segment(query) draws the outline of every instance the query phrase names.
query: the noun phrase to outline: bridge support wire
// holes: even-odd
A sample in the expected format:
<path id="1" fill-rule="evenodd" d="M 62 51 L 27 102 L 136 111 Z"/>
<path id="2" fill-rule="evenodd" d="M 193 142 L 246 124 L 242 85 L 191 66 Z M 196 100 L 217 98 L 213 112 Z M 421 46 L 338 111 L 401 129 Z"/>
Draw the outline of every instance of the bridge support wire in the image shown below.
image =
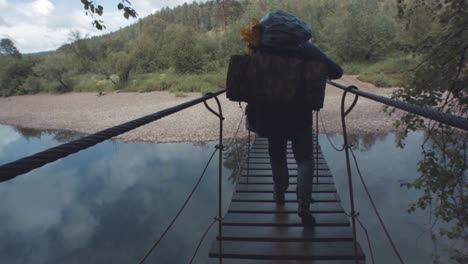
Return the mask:
<path id="1" fill-rule="evenodd" d="M 319 111 L 315 111 L 316 116 L 315 120 L 316 126 L 315 137 L 316 141 L 315 148 L 317 149 L 317 153 L 316 154 L 314 150 L 313 152 L 315 155 L 315 162 L 316 182 L 316 186 L 318 186 L 319 178 L 319 167 L 318 169 L 319 163 L 318 150 L 319 146 L 318 133 L 319 135 L 318 117 L 318 115 Z"/>
<path id="2" fill-rule="evenodd" d="M 219 118 L 219 143 L 217 147 L 219 151 L 218 170 L 219 174 L 218 183 L 218 223 L 219 250 L 219 263 L 222 264 L 223 262 L 222 253 L 223 255 L 222 240 L 222 218 L 223 220 L 222 211 L 222 162 L 223 148 L 224 150 L 223 143 L 223 125 L 224 117 L 223 117 L 221 104 L 217 96 L 213 94 L 208 95 L 212 95 L 216 102 L 218 108 L 218 112 L 214 111 L 205 101 L 203 102 L 206 108 L 212 113 Z"/>
<path id="3" fill-rule="evenodd" d="M 206 164 L 202 173 L 199 177 L 195 185 L 189 195 L 186 199 L 181 207 L 178 212 L 164 231 L 157 241 L 153 243 L 153 245 L 149 248 L 145 254 L 141 259 L 138 264 L 143 264 L 145 261 L 153 251 L 159 244 L 171 228 L 186 206 L 198 187 L 205 174 L 208 167 L 211 163 L 211 161 L 218 150 L 216 147 Z"/>
<path id="4" fill-rule="evenodd" d="M 356 95 L 350 107 L 345 111 L 345 101 L 348 91 L 354 89 L 358 88 L 354 86 L 349 86 L 343 94 L 341 102 L 341 119 L 342 123 L 343 135 L 345 149 L 347 172 L 348 178 L 348 182 L 350 201 L 351 212 L 350 213 L 352 221 L 353 246 L 354 256 L 354 260 L 355 264 L 358 264 L 359 262 L 357 243 L 356 230 L 356 214 L 354 204 L 354 199 L 352 181 L 350 163 L 348 147 L 348 143 L 346 125 L 345 118 L 352 110 L 356 104 L 359 96 Z"/>
<path id="5" fill-rule="evenodd" d="M 386 227 L 374 202 L 365 182 L 360 171 L 356 157 L 352 149 L 350 149 L 355 163 L 356 169 L 360 178 L 361 182 L 370 201 L 373 209 L 384 231 L 386 236 L 390 243 L 395 254 L 398 258 L 400 263 L 404 264 L 404 262 L 395 245 Z M 363 225 L 361 223 L 361 226 L 365 229 Z M 367 229 L 366 232 L 367 234 Z"/>
<path id="6" fill-rule="evenodd" d="M 359 214 L 355 211 L 352 181 L 351 171 L 350 164 L 350 156 L 349 154 L 350 150 L 354 159 L 355 165 L 361 181 L 363 185 L 374 210 L 383 229 L 387 238 L 390 242 L 393 250 L 399 259 L 400 263 L 405 264 L 401 256 L 396 248 L 390 235 L 387 230 L 386 226 L 383 222 L 364 181 L 358 165 L 357 160 L 353 151 L 350 144 L 348 144 L 346 125 L 345 118 L 352 110 L 355 106 L 357 102 L 360 95 L 357 86 L 350 86 L 343 90 L 345 90 L 342 97 L 341 104 L 341 115 L 343 134 L 344 145 L 343 148 L 345 152 L 347 169 L 348 179 L 348 183 L 350 199 L 351 210 L 350 215 L 352 219 L 353 239 L 354 253 L 355 259 L 354 257 L 355 264 L 358 264 L 357 251 L 356 224 L 356 220 L 357 220 L 365 232 L 371 252 L 372 261 L 374 262 L 372 248 L 371 250 L 368 234 L 366 229 L 363 225 L 358 218 Z M 352 103 L 349 108 L 345 112 L 345 101 L 347 93 L 353 91 L 355 97 Z M 336 150 L 341 151 L 341 150 L 335 148 Z"/>
<path id="7" fill-rule="evenodd" d="M 248 141 L 247 158 L 247 184 L 249 183 L 250 167 L 250 157 L 251 141 L 251 132 L 252 131 L 248 130 Z"/>

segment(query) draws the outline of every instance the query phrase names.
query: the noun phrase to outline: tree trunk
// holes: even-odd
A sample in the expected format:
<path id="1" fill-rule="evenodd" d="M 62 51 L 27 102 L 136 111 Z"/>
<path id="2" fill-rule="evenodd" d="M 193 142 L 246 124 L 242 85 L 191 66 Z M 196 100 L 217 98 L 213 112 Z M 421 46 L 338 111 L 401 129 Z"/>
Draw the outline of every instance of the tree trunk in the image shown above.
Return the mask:
<path id="1" fill-rule="evenodd" d="M 64 92 L 69 91 L 69 89 L 68 85 L 65 84 L 62 79 L 58 79 L 59 83 L 62 85 L 63 89 Z"/>

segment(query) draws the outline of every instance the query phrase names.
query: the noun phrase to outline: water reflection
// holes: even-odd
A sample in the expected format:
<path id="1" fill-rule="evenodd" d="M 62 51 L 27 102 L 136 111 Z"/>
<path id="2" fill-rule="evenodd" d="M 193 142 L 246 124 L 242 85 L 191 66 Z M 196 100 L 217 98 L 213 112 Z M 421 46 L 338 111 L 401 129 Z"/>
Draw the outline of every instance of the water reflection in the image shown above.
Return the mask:
<path id="1" fill-rule="evenodd" d="M 375 135 L 352 135 L 353 149 L 356 155 L 363 177 L 377 207 L 405 262 L 421 264 L 431 263 L 435 247 L 439 248 L 437 253 L 441 255 L 441 263 L 451 263 L 444 248 L 448 247 L 449 242 L 441 240 L 434 244 L 431 240 L 429 229 L 430 216 L 428 211 L 417 211 L 411 214 L 407 213 L 410 203 L 415 202 L 422 192 L 401 187 L 401 183 L 414 180 L 419 174 L 417 170 L 417 164 L 422 157 L 421 152 L 421 144 L 424 139 L 424 132 L 415 132 L 408 135 L 405 149 L 395 147 L 396 134 L 392 133 Z M 352 168 L 354 196 L 356 208 L 360 215 L 360 219 L 368 229 L 377 263 L 399 263 L 388 242 L 373 211 L 364 189 L 360 181 L 353 161 Z M 344 152 L 337 152 L 330 146 L 325 135 L 320 135 L 319 139 L 325 157 L 334 176 L 335 184 L 342 200 L 342 204 L 346 211 L 350 212 L 348 185 Z M 359 228 L 358 237 L 361 245 L 367 256 L 370 257 L 364 232 Z M 329 135 L 332 142 L 339 147 L 343 143 L 341 135 Z"/>
<path id="2" fill-rule="evenodd" d="M 226 144 L 224 166 L 232 170 L 229 180 L 234 184 L 241 172 L 244 163 L 247 156 L 248 146 L 248 141 L 249 141 L 248 137 L 244 137 L 246 138 L 242 138 L 230 141 Z"/>
<path id="3" fill-rule="evenodd" d="M 0 125 L 0 157 L 1 159 L 2 155 L 5 155 L 3 150 L 7 148 L 7 147 L 15 142 L 21 138 L 21 136 L 17 133 L 15 131 L 12 127 L 3 127 L 3 129 Z"/>
<path id="4" fill-rule="evenodd" d="M 371 149 L 374 144 L 385 141 L 389 135 L 389 133 L 384 133 L 381 132 L 377 133 L 366 133 L 348 134 L 348 144 L 351 145 L 354 150 L 363 151 L 367 151 Z M 328 136 L 330 139 L 333 138 L 332 142 L 337 148 L 341 148 L 343 145 L 343 138 L 342 134 L 338 133 L 327 133 L 323 136 Z M 328 140 L 327 143 L 328 145 Z"/>
<path id="5" fill-rule="evenodd" d="M 135 263 L 162 232 L 176 213 L 193 186 L 217 143 L 213 142 L 167 144 L 125 143 L 119 140 L 110 140 L 0 185 L 0 263 Z M 368 134 L 350 136 L 364 177 L 378 207 L 406 263 L 430 263 L 433 246 L 426 225 L 429 216 L 425 211 L 409 215 L 406 211 L 409 203 L 413 202 L 419 194 L 400 187 L 400 182 L 413 180 L 417 176 L 416 165 L 420 158 L 420 145 L 423 138 L 423 133 L 410 133 L 405 150 L 394 147 L 395 134 L 390 133 L 374 135 Z M 195 249 L 198 240 L 217 212 L 217 184 L 218 172 L 216 156 L 200 186 L 173 229 L 150 257 L 148 263 L 187 263 Z M 42 132 L 18 130 L 7 126 L 0 126 L 0 160 L 1 164 L 35 153 L 59 144 L 59 139 L 70 140 L 76 135 L 58 138 L 55 132 Z M 369 230 L 378 263 L 398 263 L 388 244 L 359 182 L 355 181 L 355 199 L 360 218 Z M 319 136 L 324 155 L 334 176 L 335 183 L 345 209 L 349 211 L 346 170 L 343 152 L 335 152 L 328 143 L 324 134 Z M 245 145 L 235 143 L 224 156 L 224 209 L 228 205 L 231 191 L 239 170 L 237 162 L 245 152 Z M 217 230 L 213 229 L 199 252 L 196 263 L 208 263 L 208 251 Z M 336 133 L 329 138 L 339 147 L 342 143 L 342 136 Z M 362 247 L 367 250 L 363 232 L 358 236 Z M 352 174 L 357 181 L 355 168 Z"/>
<path id="6" fill-rule="evenodd" d="M 0 209 L 0 258 L 3 263 L 133 263 L 142 256 L 149 246 L 162 232 L 181 205 L 202 171 L 215 145 L 211 142 L 196 145 L 186 143 L 170 144 L 125 143 L 118 140 L 108 141 L 0 185 L 0 198 L 2 202 Z M 216 214 L 217 202 L 217 159 L 213 160 L 202 183 L 184 212 L 176 224 L 177 228 L 170 232 L 159 248 L 154 253 L 149 261 L 161 263 L 185 263 L 193 251 L 200 235 Z M 0 135 L 5 135 L 0 146 L 0 164 L 8 162 L 58 144 L 57 136 L 54 132 L 36 133 L 28 131 L 29 137 L 24 137 L 10 127 L 0 125 Z M 225 181 L 223 185 L 227 196 L 232 189 L 231 170 L 224 167 Z M 202 264 L 206 261 L 208 247 L 200 255 Z"/>
<path id="7" fill-rule="evenodd" d="M 40 130 L 36 129 L 28 128 L 15 127 L 14 130 L 16 130 L 20 135 L 26 139 L 30 140 L 31 139 L 38 139 L 42 137 L 44 135 L 51 135 L 55 141 L 62 143 L 70 142 L 70 141 L 78 139 L 86 135 L 84 134 L 71 131 L 61 130 Z"/>

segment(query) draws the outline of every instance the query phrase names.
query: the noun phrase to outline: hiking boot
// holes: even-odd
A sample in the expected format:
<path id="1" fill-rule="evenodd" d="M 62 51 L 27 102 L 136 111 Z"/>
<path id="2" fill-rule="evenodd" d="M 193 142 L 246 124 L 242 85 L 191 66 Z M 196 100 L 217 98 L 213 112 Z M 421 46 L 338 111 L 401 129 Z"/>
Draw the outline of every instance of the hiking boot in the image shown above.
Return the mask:
<path id="1" fill-rule="evenodd" d="M 301 218 L 302 224 L 304 227 L 312 227 L 316 225 L 316 223 L 315 219 L 309 209 L 309 203 L 299 203 L 298 210 L 298 214 Z"/>
<path id="2" fill-rule="evenodd" d="M 310 212 L 309 214 L 308 214 L 301 216 L 301 219 L 303 227 L 312 227 L 316 225 L 316 223 L 315 219 Z"/>
<path id="3" fill-rule="evenodd" d="M 273 198 L 276 203 L 280 205 L 286 204 L 285 203 L 285 194 L 281 192 L 274 192 L 273 194 Z"/>

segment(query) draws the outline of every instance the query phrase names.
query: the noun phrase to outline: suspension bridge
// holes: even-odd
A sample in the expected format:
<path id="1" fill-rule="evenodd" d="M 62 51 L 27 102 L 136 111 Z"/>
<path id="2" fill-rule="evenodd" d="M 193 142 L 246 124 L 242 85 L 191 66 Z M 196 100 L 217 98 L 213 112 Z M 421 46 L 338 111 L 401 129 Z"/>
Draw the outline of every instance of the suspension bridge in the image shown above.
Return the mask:
<path id="1" fill-rule="evenodd" d="M 257 137 L 251 144 L 250 133 L 246 159 L 241 164 L 240 174 L 227 213 L 222 210 L 222 173 L 223 151 L 230 147 L 223 144 L 223 120 L 222 107 L 218 98 L 225 90 L 211 93 L 194 100 L 128 122 L 18 160 L 0 166 L 0 183 L 13 179 L 30 171 L 90 147 L 124 133 L 198 104 L 204 103 L 208 110 L 219 118 L 219 142 L 209 160 L 207 166 L 218 152 L 219 181 L 218 186 L 218 215 L 209 226 L 201 238 L 190 262 L 192 262 L 208 231 L 216 224 L 218 229 L 208 256 L 218 259 L 220 263 L 236 264 L 241 263 L 251 264 L 308 263 L 320 264 L 325 263 L 341 264 L 354 263 L 363 263 L 369 259 L 374 263 L 372 248 L 365 228 L 360 221 L 357 213 L 354 208 L 353 185 L 351 170 L 351 156 L 358 167 L 355 155 L 347 142 L 346 116 L 350 113 L 360 97 L 376 101 L 468 132 L 468 119 L 361 91 L 355 86 L 347 87 L 335 82 L 329 81 L 330 86 L 343 90 L 341 105 L 341 115 L 344 145 L 341 149 L 334 146 L 336 150 L 344 152 L 346 160 L 350 208 L 350 213 L 344 210 L 339 196 L 336 191 L 331 173 L 322 152 L 318 140 L 318 113 L 315 114 L 314 146 L 315 168 L 313 188 L 313 200 L 311 210 L 317 222 L 313 228 L 303 228 L 296 211 L 297 207 L 294 191 L 296 182 L 297 166 L 291 154 L 291 146 L 288 144 L 288 164 L 291 180 L 290 187 L 287 191 L 285 205 L 277 205 L 273 200 L 273 186 L 266 139 Z M 143 263 L 169 231 L 197 188 L 206 170 L 206 166 L 198 181 L 169 225 L 155 243 L 150 246 L 138 263 Z M 359 178 L 364 187 L 376 215 L 399 262 L 404 262 L 392 240 L 366 186 L 358 168 Z M 365 256 L 355 235 L 359 224 L 366 233 L 370 256 Z M 351 106 L 345 108 L 345 98 L 349 93 L 355 96 Z M 206 102 L 215 99 L 218 107 L 217 111 L 211 108 Z"/>

